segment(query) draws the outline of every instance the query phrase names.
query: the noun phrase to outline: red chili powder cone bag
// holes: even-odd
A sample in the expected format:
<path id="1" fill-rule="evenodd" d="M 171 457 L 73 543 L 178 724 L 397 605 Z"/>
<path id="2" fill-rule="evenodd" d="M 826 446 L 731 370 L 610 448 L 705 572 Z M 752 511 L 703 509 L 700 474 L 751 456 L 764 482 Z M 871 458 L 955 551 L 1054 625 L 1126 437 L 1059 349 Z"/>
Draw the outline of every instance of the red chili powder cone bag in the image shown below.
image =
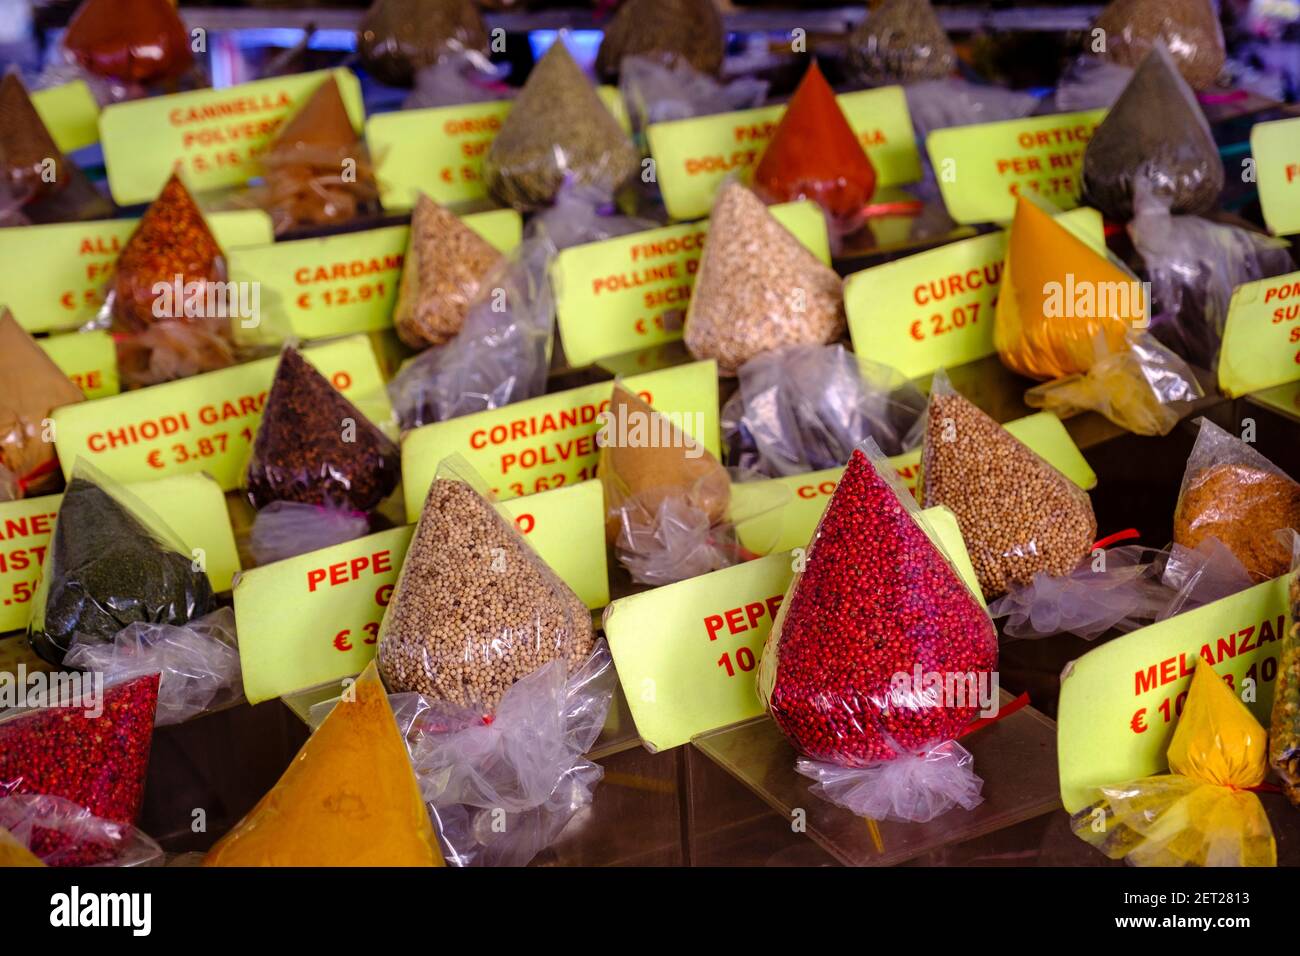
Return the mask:
<path id="1" fill-rule="evenodd" d="M 754 188 L 770 202 L 786 202 L 798 199 L 811 199 L 823 207 L 839 231 L 846 234 L 860 227 L 865 218 L 865 208 L 875 188 L 876 172 L 859 139 L 847 121 L 830 87 L 815 61 L 810 66 L 790 102 L 754 173 Z"/>
<path id="2" fill-rule="evenodd" d="M 872 443 L 854 451 L 809 545 L 803 570 L 794 577 L 765 647 L 758 674 L 758 692 L 774 719 L 802 756 L 799 771 L 820 781 L 818 792 L 864 816 L 924 821 L 955 805 L 976 806 L 981 783 L 970 768 L 971 757 L 953 741 L 982 709 L 981 702 L 924 687 L 932 674 L 947 683 L 959 677 L 988 686 L 997 661 L 997 636 L 988 614 L 946 557 L 919 525 L 909 493 L 884 476 L 888 464 Z"/>
<path id="3" fill-rule="evenodd" d="M 73 16 L 63 39 L 64 47 L 82 67 L 94 74 L 125 82 L 156 83 L 179 78 L 193 65 L 190 37 L 173 4 L 167 0 L 84 0 Z"/>

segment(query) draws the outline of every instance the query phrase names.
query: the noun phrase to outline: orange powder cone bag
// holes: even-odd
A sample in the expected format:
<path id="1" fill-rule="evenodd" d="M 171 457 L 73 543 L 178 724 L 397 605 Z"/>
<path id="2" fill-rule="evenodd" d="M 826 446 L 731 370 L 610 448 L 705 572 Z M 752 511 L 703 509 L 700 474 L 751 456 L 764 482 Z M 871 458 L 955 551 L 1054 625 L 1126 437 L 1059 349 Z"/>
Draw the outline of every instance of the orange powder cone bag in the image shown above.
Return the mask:
<path id="1" fill-rule="evenodd" d="M 804 198 L 813 200 L 823 207 L 839 231 L 845 235 L 860 227 L 865 217 L 865 208 L 875 188 L 876 172 L 859 139 L 850 126 L 815 60 L 810 66 L 789 104 L 754 174 L 754 188 L 770 202 L 784 202 Z"/>
<path id="2" fill-rule="evenodd" d="M 213 847 L 203 862 L 209 866 L 442 866 L 444 862 L 401 734 L 375 666 L 372 662 L 352 686 L 353 698 L 344 695 L 272 789 L 236 827 Z"/>

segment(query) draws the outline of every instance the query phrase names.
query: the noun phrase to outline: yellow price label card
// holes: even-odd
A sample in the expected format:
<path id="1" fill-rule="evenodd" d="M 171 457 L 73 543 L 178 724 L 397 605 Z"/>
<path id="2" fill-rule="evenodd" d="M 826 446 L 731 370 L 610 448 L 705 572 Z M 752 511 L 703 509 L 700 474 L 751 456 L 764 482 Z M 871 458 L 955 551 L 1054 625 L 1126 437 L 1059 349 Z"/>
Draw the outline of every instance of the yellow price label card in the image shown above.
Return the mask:
<path id="1" fill-rule="evenodd" d="M 1192 672 L 1199 662 L 1210 665 L 1230 685 L 1264 727 L 1268 725 L 1288 610 L 1285 576 L 1111 640 L 1068 665 L 1062 675 L 1058 712 L 1058 762 L 1062 801 L 1067 812 L 1075 813 L 1097 800 L 1097 786 L 1116 784 L 1164 771 L 1169 742 L 1185 702 Z"/>
<path id="2" fill-rule="evenodd" d="M 99 120 L 110 193 L 119 205 L 128 206 L 153 200 L 174 170 L 179 170 L 188 188 L 196 192 L 241 185 L 261 174 L 256 157 L 273 142 L 283 123 L 298 111 L 332 71 L 355 130 L 361 132 L 364 116 L 360 84 L 353 72 L 343 68 L 264 79 L 219 89 L 205 89 L 114 104 L 105 108 Z"/>
<path id="3" fill-rule="evenodd" d="M 589 480 L 537 494 L 505 500 L 498 505 L 543 559 L 590 609 L 599 609 L 609 604 L 609 592 L 603 487 L 598 480 Z"/>
<path id="4" fill-rule="evenodd" d="M 783 552 L 614 601 L 604 614 L 604 629 L 628 704 L 642 740 L 654 751 L 682 745 L 701 733 L 757 716 L 763 713 L 754 682 L 763 647 L 793 576 L 793 555 Z M 964 579 L 973 584 L 975 578 L 954 518 L 944 508 L 924 512 L 923 528 L 957 564 Z"/>
<path id="5" fill-rule="evenodd" d="M 1219 356 L 1218 379 L 1220 390 L 1231 398 L 1300 380 L 1300 271 L 1285 275 L 1246 283 L 1235 288 L 1231 298 Z"/>
<path id="6" fill-rule="evenodd" d="M 774 132 L 786 107 L 778 105 L 649 125 L 645 133 L 655 165 L 655 173 L 669 216 L 679 220 L 695 219 L 708 215 L 719 187 L 728 176 L 747 171 L 756 164 Z M 917 181 L 922 175 L 920 159 L 903 89 L 897 85 L 839 95 L 836 99 L 875 167 L 878 186 L 884 187 Z"/>
<path id="7" fill-rule="evenodd" d="M 58 367 L 80 388 L 87 399 L 96 399 L 118 394 L 120 387 L 115 344 L 110 334 L 104 331 L 91 331 L 50 336 L 36 340 L 38 344 Z"/>
<path id="8" fill-rule="evenodd" d="M 454 454 L 463 455 L 501 501 L 593 479 L 598 455 L 597 434 L 601 426 L 599 415 L 607 409 L 614 383 L 600 382 L 413 429 L 404 436 L 402 448 L 403 485 L 408 520 L 415 521 L 442 459 Z M 626 378 L 624 383 L 717 456 L 720 444 L 716 363 L 706 360 Z"/>
<path id="9" fill-rule="evenodd" d="M 260 315 L 274 327 L 289 326 L 297 337 L 311 339 L 390 328 L 410 227 L 401 225 L 313 239 L 304 239 L 236 250 L 229 255 L 229 275 L 232 282 L 249 283 L 258 290 Z M 515 210 L 497 210 L 463 217 L 465 222 L 504 252 L 515 247 L 522 232 L 522 220 Z"/>
<path id="10" fill-rule="evenodd" d="M 708 227 L 708 221 L 673 225 L 561 250 L 551 267 L 551 278 L 556 297 L 557 321 L 566 356 L 572 367 L 582 367 L 600 359 L 679 339 Z M 816 204 L 805 201 L 769 207 L 775 218 L 829 266 L 829 242 L 824 215 Z"/>
<path id="11" fill-rule="evenodd" d="M 927 139 L 927 149 L 948 212 L 957 223 L 1004 222 L 1012 219 L 1017 195 L 1024 193 L 1040 196 L 1063 210 L 1077 207 L 1082 186 L 1083 155 L 1091 136 L 1106 114 L 1105 109 L 1081 112 L 1057 114 L 935 130 Z"/>
<path id="12" fill-rule="evenodd" d="M 124 482 L 147 480 L 167 475 L 207 472 L 216 478 L 223 490 L 241 488 L 253 441 L 278 361 L 272 357 L 87 403 L 66 406 L 53 413 L 60 464 L 69 477 L 79 455 L 113 479 Z M 356 336 L 306 348 L 302 354 L 370 419 L 382 425 L 391 420 L 391 410 L 377 360 L 366 336 Z"/>
<path id="13" fill-rule="evenodd" d="M 34 108 L 59 149 L 65 153 L 71 153 L 97 142 L 99 138 L 99 123 L 100 108 L 88 86 L 83 80 L 75 80 L 68 83 L 32 92 L 31 97 Z"/>
<path id="14" fill-rule="evenodd" d="M 941 246 L 850 275 L 845 283 L 845 305 L 855 352 L 897 369 L 908 378 L 922 377 L 940 368 L 965 364 L 994 353 L 994 312 L 1001 282 L 1006 249 L 1006 231 L 999 231 Z M 1105 249 L 1102 217 L 1096 210 L 1084 207 L 1060 215 L 1059 220 L 1095 248 Z"/>
<path id="15" fill-rule="evenodd" d="M 136 227 L 138 219 L 109 220 L 0 228 L 0 303 L 9 306 L 17 321 L 30 332 L 77 328 L 94 317 L 102 304 L 115 262 Z M 226 253 L 245 245 L 263 245 L 274 240 L 270 217 L 259 209 L 208 213 L 206 218 L 219 244 Z M 40 269 L 31 269 L 32 262 L 40 263 Z"/>
<path id="16" fill-rule="evenodd" d="M 222 491 L 213 480 L 203 475 L 187 475 L 125 486 L 129 493 L 142 501 L 199 557 L 215 591 L 229 590 L 234 576 L 239 570 L 239 558 Z M 30 618 L 31 604 L 48 548 L 62 494 L 0 503 L 0 633 L 25 628 Z"/>
<path id="17" fill-rule="evenodd" d="M 833 468 L 801 475 L 734 484 L 732 488 L 734 513 L 754 516 L 738 524 L 737 531 L 742 545 L 756 554 L 807 546 L 844 469 Z M 1085 490 L 1097 486 L 1097 477 L 1059 419 L 1053 413 L 1041 412 L 1004 424 L 1010 433 Z M 903 483 L 915 497 L 920 478 L 921 449 L 917 448 L 889 459 Z M 786 503 L 769 510 L 763 510 L 765 504 L 782 500 Z M 784 486 L 789 492 L 784 495 L 773 491 L 772 485 Z"/>
<path id="18" fill-rule="evenodd" d="M 1276 235 L 1288 235 L 1300 232 L 1300 117 L 1254 124 L 1251 131 L 1250 141 L 1261 207 L 1267 227 Z"/>

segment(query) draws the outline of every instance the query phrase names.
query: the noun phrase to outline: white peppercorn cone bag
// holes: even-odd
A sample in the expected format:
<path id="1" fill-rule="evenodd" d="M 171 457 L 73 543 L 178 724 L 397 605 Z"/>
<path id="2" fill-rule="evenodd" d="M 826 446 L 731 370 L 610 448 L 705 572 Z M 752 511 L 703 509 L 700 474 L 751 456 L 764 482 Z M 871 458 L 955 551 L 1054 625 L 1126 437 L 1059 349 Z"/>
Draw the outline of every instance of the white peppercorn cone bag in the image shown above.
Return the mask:
<path id="1" fill-rule="evenodd" d="M 1028 584 L 1039 571 L 1056 577 L 1071 572 L 1090 551 L 1098 530 L 1089 494 L 954 389 L 942 369 L 933 378 L 926 420 L 919 489 L 921 507 L 945 506 L 956 515 L 985 598 L 992 601 L 1016 584 Z"/>
<path id="2" fill-rule="evenodd" d="M 572 670 L 590 653 L 594 639 L 591 614 L 570 588 L 545 564 L 505 515 L 490 502 L 490 492 L 463 458 L 453 456 L 443 461 L 432 484 L 379 632 L 378 666 L 387 688 L 394 692 L 417 691 L 431 700 L 473 709 L 488 718 L 514 683 L 553 660 L 565 660 Z"/>
<path id="3" fill-rule="evenodd" d="M 422 794 L 435 821 L 448 864 L 459 866 L 522 866 L 552 843 L 572 818 L 590 803 L 604 769 L 582 757 L 592 747 L 603 728 L 617 679 L 605 641 L 597 641 L 590 654 L 570 669 L 567 661 L 556 658 L 507 689 L 490 723 L 475 711 L 431 701 L 419 694 L 394 694 L 390 698 L 398 724 L 404 736 Z"/>
<path id="4" fill-rule="evenodd" d="M 927 534 L 919 509 L 880 450 L 870 440 L 853 453 L 819 523 L 767 639 L 757 675 L 758 697 L 802 757 L 796 769 L 822 784 L 817 793 L 857 814 L 922 823 L 955 806 L 972 807 L 978 803 L 981 785 L 967 756 L 953 742 L 979 714 L 995 713 L 998 701 L 996 677 L 997 635 L 985 610 L 946 554 Z"/>
<path id="5" fill-rule="evenodd" d="M 687 347 L 697 359 L 716 359 L 722 375 L 735 375 L 740 366 L 761 353 L 796 344 L 827 344 L 839 339 L 846 329 L 841 279 L 776 220 L 753 192 L 733 179 L 722 186 L 710 214 L 709 228 L 686 317 L 684 336 Z"/>

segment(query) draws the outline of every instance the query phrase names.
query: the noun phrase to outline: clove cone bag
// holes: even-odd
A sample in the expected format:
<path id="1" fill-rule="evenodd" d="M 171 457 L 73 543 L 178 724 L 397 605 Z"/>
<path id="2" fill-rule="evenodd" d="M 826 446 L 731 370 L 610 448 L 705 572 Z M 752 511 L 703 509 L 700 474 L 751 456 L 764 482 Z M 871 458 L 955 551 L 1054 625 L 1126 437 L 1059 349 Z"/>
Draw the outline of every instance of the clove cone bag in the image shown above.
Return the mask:
<path id="1" fill-rule="evenodd" d="M 932 385 L 921 464 L 920 501 L 922 507 L 946 506 L 955 514 L 985 598 L 991 601 L 1017 585 L 1029 584 L 1038 572 L 1060 577 L 1071 572 L 1090 551 L 1098 529 L 1091 502 L 1086 492 L 952 388 L 945 374 L 938 373 Z"/>
<path id="2" fill-rule="evenodd" d="M 1226 57 L 1224 38 L 1218 16 L 1210 0 L 1113 0 L 1101 12 L 1093 26 L 1105 32 L 1106 44 L 1102 56 L 1107 60 L 1129 67 L 1137 67 L 1158 42 L 1168 46 L 1183 77 L 1195 89 L 1205 89 L 1214 83 L 1222 70 Z"/>
<path id="3" fill-rule="evenodd" d="M 383 866 L 424 867 L 445 865 L 387 694 L 372 661 L 305 744 L 273 788 L 204 858 L 204 866 Z"/>
<path id="4" fill-rule="evenodd" d="M 997 663 L 997 637 L 989 616 L 950 563 L 918 524 L 914 505 L 873 443 L 855 450 L 810 542 L 804 570 L 794 577 L 766 643 L 758 674 L 758 693 L 776 722 L 803 757 L 798 770 L 820 781 L 820 793 L 862 816 L 923 822 L 956 805 L 978 805 L 981 783 L 972 770 L 970 755 L 954 741 L 982 709 L 976 700 L 939 700 L 932 691 L 913 687 L 915 672 L 960 675 L 973 683 L 987 679 Z"/>
<path id="5" fill-rule="evenodd" d="M 863 82 L 876 86 L 947 78 L 958 68 L 956 52 L 941 25 L 929 0 L 885 0 L 869 12 L 861 24 L 850 33 L 848 40 L 849 65 Z"/>
<path id="6" fill-rule="evenodd" d="M 628 0 L 622 3 L 605 29 L 596 60 L 596 72 L 602 78 L 612 80 L 618 77 L 623 60 L 630 56 L 644 57 L 669 66 L 684 63 L 703 74 L 718 74 L 725 55 L 726 31 L 714 0 Z"/>
<path id="7" fill-rule="evenodd" d="M 473 51 L 487 56 L 489 50 L 489 38 L 482 17 L 471 0 L 375 0 L 362 19 L 357 36 L 357 49 L 365 69 L 386 85 L 408 87 L 414 83 L 416 72 L 456 52 Z"/>
<path id="8" fill-rule="evenodd" d="M 685 322 L 685 344 L 696 359 L 716 359 L 721 375 L 734 376 L 743 364 L 758 355 L 789 345 L 834 343 L 846 329 L 841 279 L 773 217 L 756 194 L 733 180 L 722 187 L 712 209 L 709 228 Z"/>
<path id="9" fill-rule="evenodd" d="M 815 59 L 800 82 L 754 172 L 754 189 L 771 202 L 785 202 L 809 198 L 823 207 L 839 234 L 850 234 L 865 222 L 867 206 L 875 187 L 876 173 L 858 137 L 851 128 Z"/>
<path id="10" fill-rule="evenodd" d="M 463 459 L 455 456 L 444 460 L 430 489 L 379 633 L 378 666 L 387 686 L 395 692 L 417 691 L 430 700 L 476 708 L 484 715 L 492 713 L 509 687 L 551 660 L 564 659 L 571 673 L 592 651 L 594 636 L 590 612 L 564 582 L 539 558 L 508 518 L 489 502 L 488 491 Z"/>
<path id="11" fill-rule="evenodd" d="M 405 344 L 414 349 L 422 349 L 450 341 L 461 330 L 471 306 L 478 298 L 488 276 L 503 259 L 501 253 L 459 218 L 421 192 L 416 200 L 393 319 L 397 334 Z"/>

